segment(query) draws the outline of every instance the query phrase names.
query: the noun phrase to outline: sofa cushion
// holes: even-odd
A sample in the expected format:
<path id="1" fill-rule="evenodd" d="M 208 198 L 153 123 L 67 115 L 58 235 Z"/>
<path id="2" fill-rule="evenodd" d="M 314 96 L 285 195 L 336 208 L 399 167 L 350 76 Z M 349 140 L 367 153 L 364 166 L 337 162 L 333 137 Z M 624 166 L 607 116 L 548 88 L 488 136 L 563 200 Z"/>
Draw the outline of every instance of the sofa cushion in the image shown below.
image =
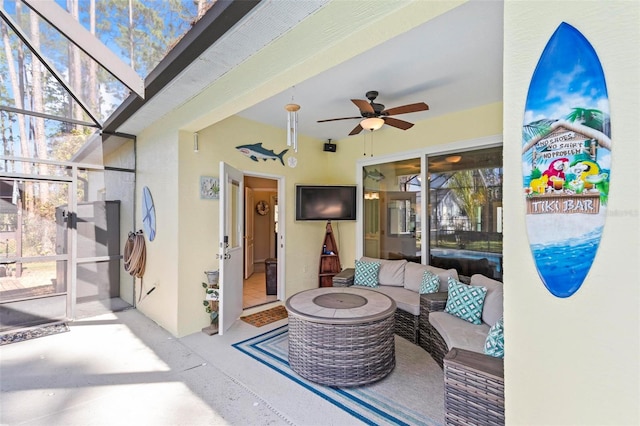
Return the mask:
<path id="1" fill-rule="evenodd" d="M 432 265 L 423 265 L 412 262 L 408 262 L 405 266 L 404 273 L 404 288 L 414 291 L 419 293 L 424 273 L 427 270 L 438 276 L 440 280 L 440 287 L 438 291 L 447 291 L 448 279 L 450 277 L 458 279 L 458 272 L 454 269 L 447 270 L 431 266 Z"/>
<path id="2" fill-rule="evenodd" d="M 378 259 L 366 257 L 363 257 L 359 260 L 367 262 L 376 262 L 380 263 L 380 268 L 378 276 L 378 284 L 383 285 L 398 286 L 402 287 L 404 284 L 404 271 L 407 260 L 394 260 Z"/>
<path id="3" fill-rule="evenodd" d="M 440 311 L 429 313 L 429 322 L 433 327 L 442 337 L 446 344 L 449 350 L 454 347 L 469 350 L 474 352 L 483 353 L 486 339 L 490 327 L 486 324 L 475 325 L 449 314 L 445 312 Z"/>
<path id="4" fill-rule="evenodd" d="M 397 308 L 416 316 L 420 316 L 420 295 L 416 292 L 401 287 L 393 286 L 383 286 L 381 285 L 374 288 L 367 288 L 367 289 L 376 291 L 385 294 L 390 297 L 396 302 Z"/>
<path id="5" fill-rule="evenodd" d="M 374 287 L 378 285 L 378 279 L 380 267 L 380 263 L 376 262 L 370 262 L 355 260 L 355 269 L 354 284 L 359 285 L 370 287 Z"/>
<path id="6" fill-rule="evenodd" d="M 486 287 L 487 292 L 482 313 L 482 321 L 492 327 L 503 315 L 503 283 L 492 279 L 480 274 L 476 274 L 471 277 L 470 285 Z"/>
<path id="7" fill-rule="evenodd" d="M 487 290 L 485 287 L 468 285 L 461 283 L 453 278 L 449 278 L 448 297 L 445 308 L 445 312 L 477 325 L 481 324 L 483 305 Z"/>
<path id="8" fill-rule="evenodd" d="M 504 335 L 503 318 L 500 318 L 490 329 L 487 336 L 485 343 L 484 350 L 484 354 L 499 358 L 504 358 Z"/>
<path id="9" fill-rule="evenodd" d="M 440 281 L 439 277 L 428 270 L 424 270 L 422 281 L 419 292 L 421 294 L 428 294 L 438 292 L 440 285 Z"/>

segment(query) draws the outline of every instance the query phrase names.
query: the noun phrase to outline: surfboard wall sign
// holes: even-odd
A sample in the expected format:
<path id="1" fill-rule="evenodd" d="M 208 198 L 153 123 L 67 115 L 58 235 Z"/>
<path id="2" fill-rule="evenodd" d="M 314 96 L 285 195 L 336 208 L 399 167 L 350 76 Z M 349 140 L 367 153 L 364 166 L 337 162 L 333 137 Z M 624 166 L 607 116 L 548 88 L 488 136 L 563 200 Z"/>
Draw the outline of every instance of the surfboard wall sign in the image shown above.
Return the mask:
<path id="1" fill-rule="evenodd" d="M 522 160 L 527 232 L 530 246 L 537 271 L 545 286 L 553 295 L 563 298 L 573 295 L 582 285 L 594 261 L 605 223 L 611 171 L 611 149 L 609 104 L 604 73 L 596 52 L 588 41 L 575 27 L 563 22 L 558 27 L 549 40 L 537 64 L 530 83 L 525 108 L 522 137 Z"/>

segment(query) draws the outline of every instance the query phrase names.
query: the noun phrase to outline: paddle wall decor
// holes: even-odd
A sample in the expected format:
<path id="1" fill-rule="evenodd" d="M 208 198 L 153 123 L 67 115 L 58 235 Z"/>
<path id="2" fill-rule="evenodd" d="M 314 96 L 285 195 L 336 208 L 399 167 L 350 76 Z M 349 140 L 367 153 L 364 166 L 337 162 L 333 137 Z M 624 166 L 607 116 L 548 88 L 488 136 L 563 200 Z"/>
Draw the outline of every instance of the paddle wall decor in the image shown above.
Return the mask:
<path id="1" fill-rule="evenodd" d="M 156 234 L 156 215 L 155 208 L 152 196 L 149 189 L 146 185 L 144 188 L 143 186 L 142 204 L 142 208 L 143 224 L 144 230 L 148 237 L 149 241 L 154 241 Z"/>
<path id="2" fill-rule="evenodd" d="M 609 105 L 604 73 L 596 52 L 584 36 L 575 27 L 562 22 L 549 40 L 539 60 L 532 77 L 527 95 L 522 136 L 522 159 L 524 192 L 526 200 L 526 223 L 529 242 L 538 273 L 547 289 L 554 295 L 562 298 L 571 296 L 580 288 L 593 263 L 604 227 L 609 187 L 611 152 Z"/>

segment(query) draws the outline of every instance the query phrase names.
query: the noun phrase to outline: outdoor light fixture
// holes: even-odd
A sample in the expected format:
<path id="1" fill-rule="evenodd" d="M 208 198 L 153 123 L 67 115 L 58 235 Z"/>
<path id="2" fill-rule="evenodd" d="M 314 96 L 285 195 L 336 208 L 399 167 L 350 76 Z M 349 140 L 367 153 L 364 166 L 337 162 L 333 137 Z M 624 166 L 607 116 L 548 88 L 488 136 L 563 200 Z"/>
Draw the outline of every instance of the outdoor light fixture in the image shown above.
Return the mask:
<path id="1" fill-rule="evenodd" d="M 360 126 L 364 129 L 368 130 L 373 131 L 380 129 L 384 124 L 385 123 L 383 119 L 381 118 L 377 118 L 373 117 L 375 118 L 368 118 L 364 119 L 360 122 Z"/>
<path id="2" fill-rule="evenodd" d="M 459 155 L 452 155 L 454 156 L 449 156 L 445 158 L 446 161 L 450 163 L 457 163 L 462 160 L 460 159 L 463 158 Z"/>
<path id="3" fill-rule="evenodd" d="M 199 145 L 198 134 L 196 131 L 193 135 L 193 149 L 195 153 L 199 152 Z"/>
<path id="4" fill-rule="evenodd" d="M 379 198 L 379 193 L 377 192 L 366 192 L 364 195 L 364 199 L 367 200 L 378 200 Z"/>
<path id="5" fill-rule="evenodd" d="M 292 103 L 285 105 L 285 109 L 287 112 L 287 146 L 293 146 L 295 152 L 297 152 L 298 144 L 298 112 L 300 109 L 300 105 Z"/>

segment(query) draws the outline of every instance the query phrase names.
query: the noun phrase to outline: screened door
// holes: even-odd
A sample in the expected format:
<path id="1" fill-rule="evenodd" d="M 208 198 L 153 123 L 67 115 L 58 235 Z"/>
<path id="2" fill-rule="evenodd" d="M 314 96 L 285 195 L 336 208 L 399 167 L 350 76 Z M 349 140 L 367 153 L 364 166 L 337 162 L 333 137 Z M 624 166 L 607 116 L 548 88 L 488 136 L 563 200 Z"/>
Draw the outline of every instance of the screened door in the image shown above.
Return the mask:
<path id="1" fill-rule="evenodd" d="M 63 178 L 59 181 L 3 178 L 0 182 L 0 317 L 2 331 L 34 326 L 66 320 L 70 317 L 70 304 L 71 296 L 69 290 L 70 275 L 69 224 L 73 217 L 68 208 L 60 207 L 70 205 L 71 183 Z"/>

